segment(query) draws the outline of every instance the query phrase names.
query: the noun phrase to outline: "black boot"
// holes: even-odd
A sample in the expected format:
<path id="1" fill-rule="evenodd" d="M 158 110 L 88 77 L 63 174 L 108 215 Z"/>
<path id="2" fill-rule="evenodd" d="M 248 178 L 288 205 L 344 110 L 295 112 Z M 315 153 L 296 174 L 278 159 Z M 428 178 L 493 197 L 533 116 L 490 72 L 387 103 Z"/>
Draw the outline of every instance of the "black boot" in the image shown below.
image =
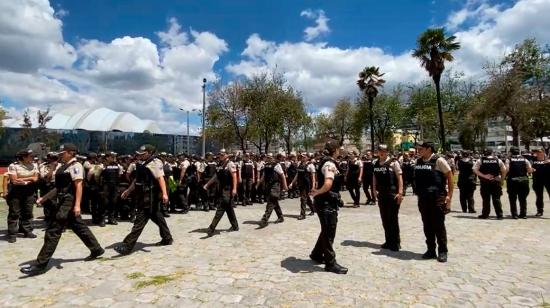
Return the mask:
<path id="1" fill-rule="evenodd" d="M 91 251 L 91 254 L 83 260 L 87 261 L 91 261 L 96 259 L 102 255 L 104 254 L 105 250 L 102 248 L 99 249 L 95 251 Z"/>
<path id="2" fill-rule="evenodd" d="M 20 272 L 26 275 L 31 276 L 40 275 L 46 272 L 47 270 L 47 266 L 45 265 L 30 265 L 32 266 L 21 268 L 20 267 Z"/>
<path id="3" fill-rule="evenodd" d="M 347 274 L 348 270 L 348 269 L 342 266 L 335 262 L 331 265 L 326 265 L 325 267 L 325 271 L 330 272 L 332 272 L 338 274 Z"/>

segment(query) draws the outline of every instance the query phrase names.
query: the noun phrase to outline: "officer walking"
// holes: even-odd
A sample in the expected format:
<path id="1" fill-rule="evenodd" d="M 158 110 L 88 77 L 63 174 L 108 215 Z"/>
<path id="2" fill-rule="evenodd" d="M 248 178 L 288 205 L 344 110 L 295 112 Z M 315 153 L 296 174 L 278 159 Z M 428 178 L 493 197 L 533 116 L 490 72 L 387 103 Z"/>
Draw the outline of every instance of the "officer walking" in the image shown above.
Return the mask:
<path id="1" fill-rule="evenodd" d="M 529 179 L 528 174 L 532 174 L 532 170 L 530 162 L 525 158 L 520 155 L 519 147 L 512 146 L 510 150 L 511 157 L 506 161 L 507 177 L 507 191 L 509 199 L 511 215 L 514 220 L 519 218 L 526 219 L 527 203 L 527 197 L 529 193 Z M 520 207 L 520 212 L 518 216 L 516 201 L 519 201 Z"/>
<path id="2" fill-rule="evenodd" d="M 40 177 L 39 184 L 40 196 L 44 196 L 46 194 L 55 187 L 54 177 L 54 173 L 57 166 L 57 153 L 51 152 L 47 154 L 46 161 L 41 164 L 38 169 Z M 44 214 L 44 220 L 47 225 L 52 218 L 52 213 L 54 210 L 54 206 L 53 201 L 49 200 L 42 203 L 43 210 Z"/>
<path id="3" fill-rule="evenodd" d="M 491 199 L 497 216 L 499 220 L 503 219 L 502 207 L 500 198 L 502 194 L 502 190 L 501 183 L 506 174 L 506 166 L 500 159 L 492 155 L 493 153 L 491 149 L 486 149 L 484 152 L 484 156 L 474 164 L 474 173 L 480 178 L 480 192 L 482 199 L 482 214 L 477 217 L 481 219 L 488 219 L 490 212 Z"/>
<path id="4" fill-rule="evenodd" d="M 418 206 L 422 218 L 424 233 L 426 238 L 427 250 L 422 257 L 424 259 L 436 259 L 440 262 L 447 262 L 448 249 L 447 244 L 447 237 L 445 223 L 445 216 L 450 210 L 451 202 L 454 186 L 451 168 L 445 159 L 435 154 L 435 145 L 431 142 L 425 142 L 417 149 L 420 156 L 417 161 L 415 167 L 415 177 L 416 191 L 418 198 Z M 436 241 L 437 245 L 438 254 L 436 254 Z"/>
<path id="5" fill-rule="evenodd" d="M 313 201 L 309 198 L 309 194 L 312 188 L 316 187 L 315 182 L 315 166 L 308 161 L 307 153 L 300 154 L 301 158 L 301 162 L 297 167 L 297 172 L 292 181 L 289 187 L 290 190 L 296 185 L 298 189 L 300 198 L 300 214 L 297 220 L 302 220 L 306 218 L 305 211 L 306 213 L 306 204 L 310 209 L 310 215 L 314 215 Z"/>
<path id="6" fill-rule="evenodd" d="M 156 150 L 154 146 L 147 144 L 140 147 L 137 153 L 140 161 L 136 165 L 136 177 L 128 189 L 122 194 L 122 198 L 126 198 L 130 193 L 135 192 L 137 212 L 133 228 L 120 245 L 116 246 L 114 250 L 123 255 L 131 253 L 138 239 L 149 219 L 158 225 L 162 240 L 156 244 L 160 246 L 170 245 L 173 243 L 173 239 L 165 219 L 160 208 L 161 202 L 165 204 L 168 202 L 168 195 L 166 185 L 164 179 L 163 165 L 161 161 L 154 156 Z"/>
<path id="7" fill-rule="evenodd" d="M 476 189 L 476 175 L 473 169 L 474 163 L 470 155 L 470 151 L 464 151 L 460 160 L 458 160 L 457 166 L 459 171 L 458 180 L 458 186 L 460 194 L 460 202 L 463 213 L 469 212 L 470 213 L 476 213 L 475 208 L 474 197 L 474 193 Z"/>
<path id="8" fill-rule="evenodd" d="M 227 153 L 222 150 L 218 155 L 219 163 L 216 169 L 216 173 L 214 175 L 204 186 L 204 190 L 208 190 L 209 186 L 216 182 L 218 190 L 216 199 L 219 200 L 215 215 L 207 231 L 208 236 L 212 236 L 214 233 L 217 225 L 226 212 L 231 225 L 231 231 L 238 231 L 239 228 L 233 206 L 233 199 L 237 192 L 237 169 L 235 163 L 229 160 Z"/>
<path id="9" fill-rule="evenodd" d="M 202 190 L 201 200 L 203 203 L 203 210 L 207 211 L 215 209 L 215 204 L 216 187 L 212 185 L 206 186 L 206 185 L 214 176 L 216 174 L 217 164 L 213 159 L 213 154 L 209 152 L 206 155 L 206 163 L 202 177 L 201 182 L 202 186 L 200 187 L 208 187 L 208 190 Z"/>
<path id="10" fill-rule="evenodd" d="M 387 153 L 387 146 L 382 144 L 378 146 L 378 158 L 374 164 L 374 170 L 373 186 L 377 197 L 382 223 L 385 233 L 385 243 L 380 246 L 384 249 L 389 249 L 393 251 L 399 251 L 400 247 L 400 234 L 398 218 L 399 209 L 403 198 L 403 187 L 402 170 L 397 160 L 390 158 Z"/>
<path id="11" fill-rule="evenodd" d="M 103 254 L 104 250 L 99 244 L 93 234 L 81 218 L 81 211 L 80 206 L 82 195 L 82 184 L 84 177 L 84 171 L 83 167 L 76 159 L 77 147 L 73 144 L 68 143 L 61 146 L 59 154 L 62 164 L 58 165 L 55 175 L 55 189 L 48 194 L 57 194 L 57 199 L 55 213 L 55 219 L 50 222 L 45 232 L 44 243 L 39 253 L 35 264 L 19 269 L 23 274 L 32 275 L 36 275 L 44 273 L 50 260 L 54 253 L 64 229 L 68 227 L 75 233 L 92 253 L 84 260 L 90 261 L 95 259 Z"/>
<path id="12" fill-rule="evenodd" d="M 36 187 L 39 177 L 37 166 L 33 163 L 32 150 L 21 150 L 16 154 L 17 162 L 11 164 L 8 168 L 9 179 L 11 184 L 11 188 L 6 199 L 9 208 L 7 220 L 8 230 L 8 243 L 15 243 L 17 234 L 21 230 L 26 238 L 37 238 L 33 231 L 32 223 L 33 215 L 33 209 L 36 198 Z"/>
<path id="13" fill-rule="evenodd" d="M 536 216 L 543 216 L 544 208 L 544 204 L 543 200 L 544 194 L 545 189 L 550 198 L 550 161 L 545 157 L 545 153 L 540 149 L 533 150 L 535 158 L 532 165 L 533 171 L 533 182 L 532 186 L 536 196 L 536 202 L 537 212 Z"/>
<path id="14" fill-rule="evenodd" d="M 279 199 L 281 195 L 281 184 L 283 187 L 283 192 L 288 190 L 284 172 L 278 160 L 282 157 L 281 153 L 277 155 L 277 161 L 273 160 L 273 156 L 270 152 L 267 156 L 268 160 L 263 169 L 263 174 L 258 185 L 264 184 L 265 190 L 265 194 L 267 202 L 266 209 L 259 226 L 262 228 L 267 227 L 270 216 L 274 210 L 278 218 L 274 223 L 282 223 L 284 220 L 283 214 L 279 204 Z"/>
<path id="15" fill-rule="evenodd" d="M 116 162 L 116 153 L 112 152 L 107 152 L 105 158 L 105 162 L 101 171 L 99 184 L 101 188 L 102 206 L 99 219 L 104 222 L 107 215 L 108 219 L 108 224 L 117 225 L 117 220 L 118 210 L 117 205 L 119 194 L 119 185 L 120 179 L 124 172 L 123 168 Z"/>
<path id="16" fill-rule="evenodd" d="M 346 274 L 349 270 L 336 262 L 336 255 L 333 247 L 337 226 L 338 218 L 338 210 L 340 202 L 340 191 L 343 180 L 343 175 L 338 171 L 336 159 L 339 154 L 339 147 L 337 141 L 331 140 L 325 144 L 325 152 L 326 156 L 320 161 L 318 169 L 316 173 L 317 177 L 317 187 L 311 191 L 310 196 L 314 198 L 314 204 L 320 221 L 321 229 L 317 242 L 310 255 L 311 259 L 316 262 L 325 264 L 325 271 L 340 274 Z"/>

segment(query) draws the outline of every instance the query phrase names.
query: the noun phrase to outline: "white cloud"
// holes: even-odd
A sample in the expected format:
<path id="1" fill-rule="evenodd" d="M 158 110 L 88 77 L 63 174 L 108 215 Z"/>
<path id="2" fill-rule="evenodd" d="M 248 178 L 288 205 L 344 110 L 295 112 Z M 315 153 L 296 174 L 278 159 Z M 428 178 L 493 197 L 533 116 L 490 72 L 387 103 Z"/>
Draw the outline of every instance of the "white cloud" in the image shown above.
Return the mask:
<path id="1" fill-rule="evenodd" d="M 304 39 L 309 42 L 317 38 L 322 35 L 326 34 L 330 32 L 330 28 L 328 27 L 328 23 L 329 19 L 326 16 L 324 10 L 311 11 L 313 10 L 309 9 L 301 12 L 299 15 L 315 21 L 315 26 L 311 27 L 307 27 L 304 31 L 305 35 L 304 34 Z"/>

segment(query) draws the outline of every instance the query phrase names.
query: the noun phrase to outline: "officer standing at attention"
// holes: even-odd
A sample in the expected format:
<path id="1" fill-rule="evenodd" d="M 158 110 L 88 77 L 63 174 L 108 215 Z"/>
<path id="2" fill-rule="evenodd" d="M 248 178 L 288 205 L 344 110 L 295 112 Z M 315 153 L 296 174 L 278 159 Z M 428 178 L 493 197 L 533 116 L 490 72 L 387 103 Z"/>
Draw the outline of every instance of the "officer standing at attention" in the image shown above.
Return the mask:
<path id="1" fill-rule="evenodd" d="M 480 178 L 480 192 L 482 199 L 482 214 L 477 217 L 481 219 L 488 219 L 490 211 L 491 198 L 498 220 L 503 219 L 502 207 L 500 198 L 502 194 L 502 186 L 501 188 L 502 181 L 506 174 L 506 166 L 500 159 L 492 155 L 493 153 L 491 149 L 486 149 L 483 156 L 474 165 L 474 173 Z"/>
<path id="2" fill-rule="evenodd" d="M 536 216 L 540 217 L 543 216 L 544 206 L 543 198 L 545 189 L 550 198 L 550 160 L 547 159 L 543 150 L 539 149 L 533 150 L 534 158 L 532 165 L 533 171 L 533 182 L 532 186 L 536 196 L 536 202 L 537 212 Z"/>
<path id="3" fill-rule="evenodd" d="M 403 198 L 403 186 L 402 171 L 398 161 L 389 157 L 387 153 L 387 146 L 382 144 L 378 146 L 379 157 L 374 164 L 374 172 L 373 185 L 378 202 L 382 223 L 385 233 L 385 243 L 380 246 L 384 249 L 389 249 L 393 251 L 399 251 L 400 247 L 400 234 L 398 218 L 399 209 Z"/>
<path id="4" fill-rule="evenodd" d="M 122 198 L 127 198 L 129 194 L 135 191 L 135 195 L 137 212 L 133 227 L 122 243 L 114 248 L 119 253 L 123 255 L 131 253 L 138 239 L 150 218 L 158 227 L 162 240 L 156 244 L 160 246 L 172 245 L 173 239 L 164 217 L 160 210 L 161 202 L 165 204 L 168 202 L 168 196 L 166 184 L 164 178 L 163 165 L 161 161 L 154 156 L 156 150 L 154 146 L 147 144 L 140 147 L 137 153 L 140 161 L 136 165 L 136 177 L 128 189 L 122 193 Z"/>
<path id="5" fill-rule="evenodd" d="M 17 232 L 21 230 L 24 234 L 26 238 L 34 238 L 38 237 L 33 232 L 32 222 L 33 216 L 33 209 L 36 198 L 36 188 L 39 178 L 39 174 L 37 166 L 33 163 L 32 150 L 22 150 L 16 153 L 17 162 L 11 164 L 8 168 L 9 179 L 11 184 L 11 190 L 6 198 L 8 206 L 8 215 L 7 219 L 8 231 L 8 243 L 16 243 Z"/>
<path id="6" fill-rule="evenodd" d="M 117 225 L 117 218 L 118 212 L 117 205 L 120 179 L 124 172 L 123 168 L 116 161 L 116 153 L 112 152 L 106 152 L 105 161 L 100 176 L 100 182 L 102 201 L 102 209 L 100 215 L 100 219 L 104 222 L 106 214 L 108 218 L 108 224 Z"/>
<path id="7" fill-rule="evenodd" d="M 269 219 L 274 209 L 278 217 L 275 223 L 280 223 L 284 222 L 283 214 L 279 204 L 279 199 L 281 195 L 281 183 L 283 187 L 283 191 L 288 191 L 285 175 L 280 163 L 272 158 L 274 157 L 270 152 L 267 156 L 268 160 L 263 169 L 263 174 L 258 185 L 264 184 L 265 190 L 265 197 L 267 201 L 266 210 L 259 225 L 260 228 L 265 228 L 268 224 Z M 278 154 L 277 159 L 283 156 Z"/>
<path id="8" fill-rule="evenodd" d="M 238 231 L 239 228 L 233 206 L 233 199 L 237 192 L 237 169 L 235 163 L 229 160 L 227 153 L 223 149 L 218 155 L 219 163 L 216 169 L 216 172 L 212 178 L 204 185 L 203 189 L 208 190 L 209 186 L 216 182 L 218 188 L 216 200 L 219 200 L 215 215 L 207 231 L 209 237 L 213 235 L 217 225 L 226 212 L 232 227 L 231 227 L 230 231 Z"/>
<path id="9" fill-rule="evenodd" d="M 510 150 L 511 157 L 506 161 L 507 177 L 507 191 L 509 199 L 511 215 L 514 220 L 519 218 L 526 219 L 527 203 L 527 197 L 529 193 L 529 179 L 528 174 L 532 173 L 531 163 L 525 158 L 520 155 L 520 151 L 518 147 L 512 146 Z M 520 212 L 518 217 L 516 201 L 519 201 L 520 207 Z"/>
<path id="10" fill-rule="evenodd" d="M 474 200 L 474 193 L 476 189 L 476 175 L 473 169 L 474 163 L 471 157 L 469 151 L 464 151 L 460 160 L 458 160 L 457 165 L 459 173 L 458 178 L 458 186 L 460 194 L 460 202 L 463 213 L 469 212 L 470 213 L 476 213 L 475 209 Z"/>
<path id="11" fill-rule="evenodd" d="M 75 233 L 92 253 L 84 260 L 90 261 L 95 259 L 103 254 L 104 250 L 99 244 L 97 240 L 86 224 L 82 221 L 81 216 L 80 206 L 83 188 L 82 184 L 84 177 L 84 168 L 76 159 L 77 147 L 73 144 L 68 143 L 62 145 L 58 154 L 62 164 L 59 164 L 55 173 L 55 189 L 49 193 L 57 195 L 57 201 L 54 215 L 55 219 L 50 222 L 45 232 L 44 243 L 39 253 L 35 264 L 19 269 L 23 274 L 32 275 L 36 275 L 44 273 L 51 258 L 54 253 L 64 229 L 68 227 Z M 43 200 L 38 199 L 39 203 Z"/>
<path id="12" fill-rule="evenodd" d="M 252 190 L 253 186 L 256 181 L 254 167 L 254 162 L 250 158 L 250 154 L 246 153 L 243 160 L 242 165 L 241 172 L 241 176 L 243 188 L 243 205 L 252 205 Z"/>
<path id="13" fill-rule="evenodd" d="M 360 201 L 360 189 L 362 177 L 363 169 L 363 165 L 360 159 L 357 158 L 356 154 L 353 150 L 350 154 L 348 166 L 346 176 L 346 184 L 350 193 L 350 195 L 354 203 L 354 207 L 359 207 Z"/>
<path id="14" fill-rule="evenodd" d="M 336 255 L 333 246 L 337 227 L 338 217 L 338 210 L 340 203 L 340 191 L 343 180 L 343 175 L 338 171 L 336 159 L 339 154 L 339 149 L 338 142 L 334 140 L 329 140 L 325 145 L 325 157 L 322 158 L 316 173 L 317 177 L 317 187 L 311 191 L 310 196 L 314 198 L 314 204 L 320 221 L 321 229 L 317 242 L 310 255 L 311 259 L 316 262 L 325 264 L 325 271 L 340 274 L 346 274 L 349 270 L 336 262 Z"/>
<path id="15" fill-rule="evenodd" d="M 362 182 L 363 190 L 366 196 L 367 200 L 365 205 L 376 205 L 376 199 L 373 189 L 372 191 L 373 171 L 373 159 L 371 151 L 367 151 L 363 159 L 363 177 Z"/>
<path id="16" fill-rule="evenodd" d="M 454 186 L 451 168 L 445 159 L 435 154 L 435 145 L 431 142 L 425 142 L 417 149 L 420 156 L 417 161 L 415 167 L 415 177 L 416 191 L 418 198 L 418 206 L 422 218 L 424 234 L 426 238 L 427 250 L 422 257 L 424 259 L 436 259 L 440 262 L 447 262 L 447 256 L 448 252 L 447 243 L 447 237 L 445 223 L 445 215 L 450 212 L 451 202 Z M 438 254 L 436 254 L 436 240 L 437 244 Z"/>

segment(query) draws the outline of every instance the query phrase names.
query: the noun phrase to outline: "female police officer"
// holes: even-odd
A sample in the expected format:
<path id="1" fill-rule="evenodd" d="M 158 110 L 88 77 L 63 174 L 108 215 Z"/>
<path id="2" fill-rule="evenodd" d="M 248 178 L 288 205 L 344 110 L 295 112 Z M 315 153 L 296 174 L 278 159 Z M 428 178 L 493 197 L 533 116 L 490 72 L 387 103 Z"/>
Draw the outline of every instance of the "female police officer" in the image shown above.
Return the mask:
<path id="1" fill-rule="evenodd" d="M 38 169 L 33 163 L 32 150 L 21 150 L 16 155 L 18 162 L 11 164 L 8 168 L 9 180 L 12 185 L 7 198 L 7 203 L 9 207 L 9 211 L 7 220 L 8 226 L 8 242 L 12 243 L 16 242 L 16 235 L 19 230 L 23 231 L 26 238 L 36 238 L 36 236 L 32 231 L 33 205 L 36 199 L 36 185 L 38 181 Z"/>
<path id="2" fill-rule="evenodd" d="M 82 195 L 82 183 L 84 176 L 83 166 L 76 159 L 77 147 L 72 144 L 65 144 L 61 146 L 59 156 L 62 162 L 57 168 L 55 172 L 55 189 L 50 194 L 57 193 L 57 201 L 54 213 L 55 217 L 49 224 L 45 232 L 44 243 L 35 264 L 28 267 L 20 268 L 21 272 L 28 275 L 34 275 L 41 274 L 45 272 L 49 261 L 54 253 L 64 228 L 69 227 L 83 242 L 87 246 L 91 253 L 85 260 L 89 261 L 95 259 L 103 254 L 104 250 L 99 244 L 95 237 L 87 226 L 82 220 L 80 214 L 81 210 L 80 206 Z M 38 202 L 43 201 L 39 199 Z"/>
<path id="3" fill-rule="evenodd" d="M 343 180 L 343 176 L 338 171 L 335 159 L 339 154 L 339 146 L 336 141 L 330 140 L 325 144 L 325 148 L 327 156 L 321 160 L 317 173 L 317 186 L 310 194 L 315 200 L 315 206 L 320 220 L 321 228 L 321 232 L 314 248 L 310 255 L 311 260 L 321 263 L 325 263 L 325 271 L 341 274 L 346 274 L 349 270 L 336 263 L 335 254 L 332 246 L 334 241 L 337 225 L 337 213 L 340 200 L 340 191 Z"/>

